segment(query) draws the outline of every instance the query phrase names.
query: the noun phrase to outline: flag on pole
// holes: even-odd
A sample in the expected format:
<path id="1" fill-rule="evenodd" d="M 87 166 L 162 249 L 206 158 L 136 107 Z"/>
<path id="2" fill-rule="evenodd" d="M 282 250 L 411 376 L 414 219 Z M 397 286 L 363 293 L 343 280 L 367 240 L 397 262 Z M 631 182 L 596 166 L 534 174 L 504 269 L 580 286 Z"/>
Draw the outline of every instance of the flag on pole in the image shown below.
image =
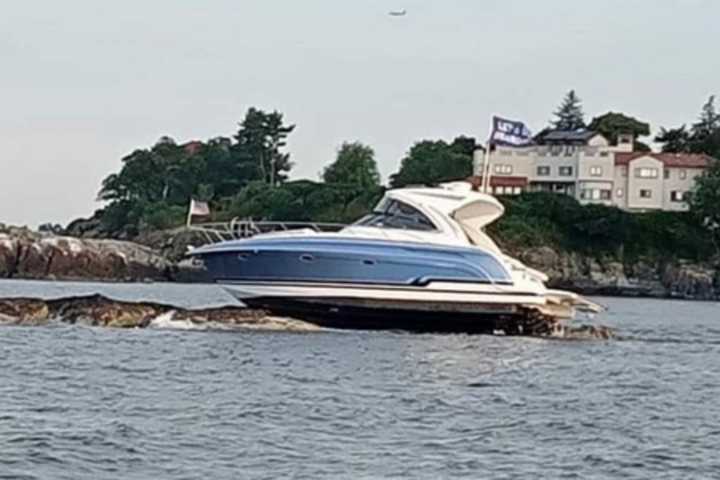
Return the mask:
<path id="1" fill-rule="evenodd" d="M 532 134 L 528 127 L 523 122 L 510 120 L 495 116 L 493 118 L 491 136 L 490 134 L 489 144 L 493 145 L 520 146 L 528 145 L 532 143 Z"/>
<path id="2" fill-rule="evenodd" d="M 192 222 L 192 217 L 196 216 L 199 217 L 206 217 L 210 215 L 210 210 L 209 206 L 207 202 L 196 201 L 196 200 L 191 198 L 189 210 L 187 220 L 187 225 L 190 226 Z"/>
<path id="3" fill-rule="evenodd" d="M 491 176 L 489 159 L 491 150 L 494 145 L 509 146 L 526 146 L 532 144 L 532 134 L 529 129 L 523 122 L 505 119 L 497 116 L 493 116 L 490 134 L 486 146 L 481 175 L 482 179 L 481 191 L 485 193 L 490 193 L 490 176 Z"/>

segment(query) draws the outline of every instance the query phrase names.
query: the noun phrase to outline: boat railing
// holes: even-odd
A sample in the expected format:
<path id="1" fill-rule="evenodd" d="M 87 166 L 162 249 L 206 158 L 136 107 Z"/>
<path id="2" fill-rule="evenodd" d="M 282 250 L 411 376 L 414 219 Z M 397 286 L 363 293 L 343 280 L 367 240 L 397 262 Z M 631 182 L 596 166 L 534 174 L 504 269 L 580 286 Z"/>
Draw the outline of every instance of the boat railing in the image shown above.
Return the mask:
<path id="1" fill-rule="evenodd" d="M 240 219 L 236 218 L 228 222 L 218 222 L 194 224 L 188 226 L 189 229 L 203 234 L 208 243 L 217 243 L 223 241 L 234 240 L 253 237 L 254 235 L 276 232 L 305 229 L 310 229 L 317 232 L 336 232 L 348 226 L 344 224 L 316 222 L 288 221 L 254 221 L 250 219 Z"/>

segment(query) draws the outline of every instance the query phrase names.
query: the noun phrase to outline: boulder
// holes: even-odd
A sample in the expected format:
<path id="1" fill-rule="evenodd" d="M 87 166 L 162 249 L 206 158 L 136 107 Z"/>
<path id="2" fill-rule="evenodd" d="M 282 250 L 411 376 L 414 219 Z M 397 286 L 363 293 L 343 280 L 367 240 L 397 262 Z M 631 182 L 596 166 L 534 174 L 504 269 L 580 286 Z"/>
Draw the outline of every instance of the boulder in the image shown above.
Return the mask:
<path id="1" fill-rule="evenodd" d="M 21 229 L 0 233 L 0 277 L 9 278 L 120 281 L 169 280 L 174 268 L 174 264 L 147 247 L 126 241 L 81 239 L 36 233 Z"/>
<path id="2" fill-rule="evenodd" d="M 49 306 L 43 300 L 27 299 L 2 299 L 0 302 L 0 324 L 25 325 L 32 326 L 48 324 L 50 317 Z"/>
<path id="3" fill-rule="evenodd" d="M 688 263 L 680 263 L 666 266 L 662 276 L 662 281 L 671 295 L 670 296 L 688 299 L 711 300 L 715 300 L 720 298 L 720 287 L 716 281 L 718 272 L 714 268 L 707 266 Z"/>

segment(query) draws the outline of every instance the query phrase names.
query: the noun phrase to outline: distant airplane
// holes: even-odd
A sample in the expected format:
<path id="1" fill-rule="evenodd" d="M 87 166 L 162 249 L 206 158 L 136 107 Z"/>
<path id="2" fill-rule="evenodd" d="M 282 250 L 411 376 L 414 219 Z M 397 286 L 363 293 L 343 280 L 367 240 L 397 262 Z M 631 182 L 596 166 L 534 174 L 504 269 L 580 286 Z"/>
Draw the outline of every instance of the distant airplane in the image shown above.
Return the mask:
<path id="1" fill-rule="evenodd" d="M 389 14 L 391 16 L 397 16 L 395 17 L 405 16 L 407 13 L 406 9 L 404 9 L 400 11 L 390 11 Z"/>

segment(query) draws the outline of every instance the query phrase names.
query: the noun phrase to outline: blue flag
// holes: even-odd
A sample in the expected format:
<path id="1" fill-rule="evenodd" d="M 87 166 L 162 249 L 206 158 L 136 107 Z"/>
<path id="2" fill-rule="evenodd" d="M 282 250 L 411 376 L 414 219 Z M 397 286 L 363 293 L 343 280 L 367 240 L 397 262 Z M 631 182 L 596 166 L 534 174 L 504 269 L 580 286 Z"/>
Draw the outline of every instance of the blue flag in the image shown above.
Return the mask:
<path id="1" fill-rule="evenodd" d="M 494 116 L 493 119 L 493 127 L 489 142 L 496 145 L 519 146 L 524 146 L 532 143 L 532 133 L 523 122 L 509 120 Z"/>

